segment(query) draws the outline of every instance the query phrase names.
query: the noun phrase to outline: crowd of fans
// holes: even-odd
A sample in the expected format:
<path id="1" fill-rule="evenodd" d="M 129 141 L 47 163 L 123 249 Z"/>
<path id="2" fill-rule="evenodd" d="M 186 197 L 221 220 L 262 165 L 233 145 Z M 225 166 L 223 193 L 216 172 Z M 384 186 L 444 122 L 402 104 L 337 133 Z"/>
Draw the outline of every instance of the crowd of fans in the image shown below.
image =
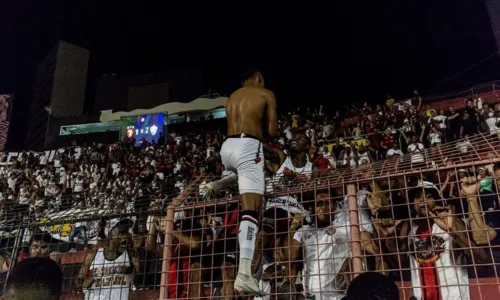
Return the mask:
<path id="1" fill-rule="evenodd" d="M 181 136 L 172 134 L 155 144 L 143 143 L 141 147 L 134 147 L 134 139 L 111 145 L 96 144 L 79 146 L 71 144 L 57 152 L 51 161 L 46 153 L 23 152 L 9 165 L 0 166 L 0 201 L 2 205 L 2 217 L 17 211 L 24 214 L 23 208 L 29 208 L 29 214 L 23 215 L 31 220 L 40 220 L 44 215 L 70 208 L 96 208 L 105 214 L 122 213 L 137 211 L 148 207 L 148 200 L 164 199 L 167 193 L 173 194 L 175 189 L 182 190 L 184 183 L 203 173 L 219 177 L 222 173 L 222 165 L 215 154 L 222 141 L 222 136 L 216 133 Z M 70 196 L 71 202 L 66 196 Z"/>
<path id="2" fill-rule="evenodd" d="M 375 109 L 366 103 L 361 107 L 355 106 L 345 107 L 344 111 L 337 110 L 332 114 L 326 113 L 323 105 L 316 109 L 295 110 L 282 117 L 280 122 L 282 137 L 275 141 L 275 147 L 285 147 L 287 140 L 291 139 L 294 132 L 302 129 L 311 141 L 311 154 L 317 159 L 316 163 L 321 169 L 361 165 L 378 160 L 420 152 L 424 149 L 465 138 L 481 132 L 489 132 L 493 135 L 497 135 L 500 127 L 500 110 L 494 111 L 494 104 L 500 103 L 498 96 L 493 104 L 484 103 L 478 94 L 465 99 L 463 107 L 449 107 L 447 111 L 443 110 L 436 111 L 431 105 L 423 105 L 422 100 L 417 91 L 414 91 L 414 98 L 396 104 L 392 97 L 388 96 L 385 105 L 377 105 Z M 327 146 L 333 142 L 333 147 Z"/>
<path id="3" fill-rule="evenodd" d="M 171 133 L 167 137 L 161 136 L 156 144 L 143 143 L 141 147 L 133 147 L 135 140 L 128 140 L 112 145 L 93 144 L 80 146 L 81 151 L 75 151 L 78 145 L 69 145 L 57 153 L 51 162 L 46 154 L 38 154 L 31 152 L 22 152 L 10 166 L 3 165 L 0 169 L 0 200 L 3 213 L 11 206 L 29 206 L 30 216 L 39 220 L 44 213 L 57 211 L 69 203 L 64 200 L 64 195 L 74 195 L 75 200 L 70 205 L 103 209 L 105 213 L 133 211 L 136 200 L 146 194 L 164 198 L 165 182 L 169 183 L 168 192 L 173 193 L 172 184 L 179 190 L 185 183 L 200 175 L 221 176 L 223 169 L 218 152 L 225 136 L 219 132 L 203 133 L 199 132 L 182 136 Z M 297 109 L 282 116 L 280 120 L 280 137 L 267 146 L 285 151 L 295 132 L 303 132 L 310 140 L 309 158 L 320 170 L 356 166 L 371 163 L 378 160 L 420 152 L 427 148 L 436 146 L 482 132 L 497 134 L 500 126 L 500 110 L 495 111 L 477 95 L 465 100 L 465 105 L 461 108 L 450 107 L 448 113 L 442 110 L 437 112 L 429 105 L 423 106 L 419 94 L 415 90 L 413 99 L 398 104 L 389 96 L 385 104 L 373 108 L 366 103 L 361 108 L 354 106 L 328 114 L 322 106 L 317 109 Z"/>
<path id="4" fill-rule="evenodd" d="M 45 153 L 22 152 L 12 163 L 0 165 L 0 224 L 6 224 L 14 219 L 37 223 L 49 214 L 70 209 L 95 209 L 96 216 L 154 211 L 160 210 L 170 203 L 172 196 L 184 191 L 194 179 L 201 178 L 193 195 L 203 197 L 206 193 L 204 186 L 214 178 L 220 178 L 225 172 L 218 153 L 225 138 L 221 132 L 199 132 L 180 136 L 172 132 L 152 144 L 144 142 L 140 147 L 135 147 L 135 140 L 129 138 L 116 144 L 68 145 L 51 158 Z M 412 158 L 430 148 L 453 142 L 482 133 L 499 136 L 500 110 L 496 111 L 476 94 L 465 100 L 464 107 L 450 107 L 448 111 L 436 111 L 429 105 L 424 105 L 416 90 L 412 99 L 397 104 L 390 96 L 384 105 L 352 107 L 330 113 L 322 106 L 317 109 L 296 109 L 280 117 L 280 137 L 265 145 L 271 149 L 282 150 L 285 155 L 292 155 L 291 144 L 298 143 L 297 135 L 307 136 L 307 160 L 319 171 L 347 168 L 366 168 L 375 161 L 400 157 L 410 153 Z M 378 257 L 407 251 L 408 241 L 399 243 L 397 250 L 393 244 L 382 245 L 369 242 L 377 238 L 386 239 L 392 234 L 407 238 L 412 228 L 410 220 L 413 212 L 432 219 L 426 211 L 408 209 L 409 205 L 422 196 L 405 194 L 404 190 L 410 185 L 437 191 L 433 197 L 446 199 L 455 212 L 470 223 L 469 213 L 486 214 L 485 221 L 474 225 L 498 229 L 498 208 L 496 175 L 500 167 L 482 165 L 477 168 L 431 172 L 409 184 L 403 177 L 372 183 L 364 183 L 358 193 L 363 251 L 374 259 L 367 263 L 367 268 L 389 274 L 391 269 L 402 280 L 404 275 L 393 270 L 400 270 L 411 262 L 379 261 Z M 212 206 L 203 211 L 190 210 L 176 216 L 176 230 L 180 234 L 173 236 L 174 243 L 179 243 L 177 258 L 181 260 L 205 255 L 205 259 L 196 259 L 197 267 L 211 271 L 201 272 L 196 280 L 213 288 L 209 283 L 229 278 L 221 267 L 226 260 L 220 257 L 237 250 L 229 247 L 225 240 L 232 238 L 237 230 L 237 203 L 222 207 Z M 310 263 L 318 259 L 312 254 L 307 258 L 307 245 L 314 242 L 303 228 L 322 230 L 335 223 L 334 232 L 345 230 L 345 236 L 349 236 L 345 187 L 336 187 L 314 195 L 302 195 L 300 201 L 304 207 L 304 214 L 282 217 L 290 221 L 273 229 L 277 239 L 266 247 L 273 249 L 284 246 L 289 232 L 296 234 L 294 238 L 306 251 L 306 256 L 285 267 L 295 271 L 288 273 L 288 292 L 301 290 L 294 287 L 295 280 L 301 281 L 300 272 L 315 275 Z M 339 290 L 345 289 L 349 281 L 349 249 L 338 250 L 346 257 L 329 272 L 346 275 L 335 288 Z M 478 211 L 470 208 L 472 194 L 461 179 L 474 177 L 481 185 Z M 135 225 L 135 233 L 162 234 L 162 214 L 148 218 L 154 225 L 143 223 L 144 230 Z M 283 290 L 284 275 L 272 274 L 276 267 L 263 270 L 263 264 L 258 264 L 260 275 L 275 281 L 281 276 L 280 284 L 272 284 L 275 293 L 278 285 Z M 267 263 L 285 258 L 291 261 L 289 254 L 273 253 Z M 149 252 L 157 248 L 156 239 L 143 238 Z M 182 297 L 191 287 L 171 291 L 173 298 Z M 482 238 L 477 240 L 477 244 L 494 244 L 495 239 Z M 316 225 L 307 220 L 307 215 L 316 216 Z M 157 280 L 143 280 L 141 284 L 158 284 Z M 329 215 L 323 220 L 318 217 L 326 211 Z M 479 261 L 484 258 L 481 253 L 474 258 Z M 326 299 L 336 299 L 337 291 Z M 154 250 L 156 257 L 161 256 L 159 251 Z M 300 267 L 303 261 L 309 269 Z M 275 215 L 271 219 L 280 219 Z"/>

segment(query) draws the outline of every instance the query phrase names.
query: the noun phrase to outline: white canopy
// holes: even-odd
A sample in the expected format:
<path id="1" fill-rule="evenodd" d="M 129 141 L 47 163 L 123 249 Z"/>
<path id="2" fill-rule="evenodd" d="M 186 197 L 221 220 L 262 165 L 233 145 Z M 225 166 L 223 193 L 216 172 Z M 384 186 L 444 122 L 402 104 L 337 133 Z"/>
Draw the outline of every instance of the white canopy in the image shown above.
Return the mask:
<path id="1" fill-rule="evenodd" d="M 198 98 L 191 102 L 187 103 L 174 102 L 166 103 L 150 109 L 138 109 L 128 112 L 120 111 L 112 113 L 112 110 L 105 110 L 101 111 L 100 120 L 102 122 L 120 121 L 121 117 L 135 116 L 159 113 L 168 113 L 169 115 L 191 111 L 200 110 L 210 110 L 214 109 L 218 107 L 224 106 L 228 98 L 226 97 L 219 97 L 214 99 L 204 98 Z"/>

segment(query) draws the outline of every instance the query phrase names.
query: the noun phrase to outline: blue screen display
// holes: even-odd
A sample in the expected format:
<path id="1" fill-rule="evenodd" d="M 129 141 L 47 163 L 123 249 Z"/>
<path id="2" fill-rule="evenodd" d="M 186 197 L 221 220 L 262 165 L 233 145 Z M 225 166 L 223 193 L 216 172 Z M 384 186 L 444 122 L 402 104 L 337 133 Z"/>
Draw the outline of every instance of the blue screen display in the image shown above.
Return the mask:
<path id="1" fill-rule="evenodd" d="M 160 113 L 158 114 L 154 114 L 139 116 L 136 122 L 135 131 L 136 146 L 139 146 L 145 141 L 152 143 L 153 142 L 157 142 L 159 137 L 162 132 L 163 134 L 164 126 L 164 113 Z"/>

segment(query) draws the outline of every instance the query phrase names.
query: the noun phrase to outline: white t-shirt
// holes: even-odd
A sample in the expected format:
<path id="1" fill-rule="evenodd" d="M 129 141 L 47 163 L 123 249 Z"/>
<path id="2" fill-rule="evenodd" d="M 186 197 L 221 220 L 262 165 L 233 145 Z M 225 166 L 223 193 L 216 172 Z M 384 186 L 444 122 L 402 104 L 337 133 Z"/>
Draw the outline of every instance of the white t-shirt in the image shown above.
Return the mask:
<path id="1" fill-rule="evenodd" d="M 446 129 L 447 127 L 447 126 L 446 122 L 448 117 L 447 116 L 439 115 L 437 116 L 432 118 L 432 121 L 438 121 L 439 123 L 439 128 L 442 129 Z M 431 119 L 429 119 L 429 124 L 431 121 Z"/>
<path id="2" fill-rule="evenodd" d="M 354 155 L 351 153 L 349 157 L 344 152 L 344 156 L 341 163 L 342 163 L 342 166 L 346 166 L 348 162 L 347 161 L 349 158 L 349 166 L 351 167 L 355 167 L 356 165 L 356 161 Z"/>
<path id="3" fill-rule="evenodd" d="M 413 143 L 408 146 L 408 153 L 411 153 L 411 162 L 413 163 L 417 163 L 426 162 L 422 153 L 425 149 L 424 145 L 421 143 Z"/>
<path id="4" fill-rule="evenodd" d="M 434 223 L 429 234 L 420 236 L 417 232 L 418 227 L 413 225 L 408 239 L 410 252 L 410 268 L 413 291 L 413 295 L 418 299 L 425 299 L 425 295 L 421 295 L 423 291 L 422 287 L 426 285 L 426 281 L 421 279 L 422 278 L 420 273 L 422 269 L 421 263 L 433 261 L 435 265 L 434 270 L 437 277 L 437 282 L 441 283 L 439 286 L 441 296 L 440 299 L 459 300 L 466 300 L 470 298 L 469 291 L 469 283 L 466 264 L 467 263 L 463 253 L 454 257 L 452 249 L 452 236 Z M 426 279 L 432 283 L 427 283 L 427 289 L 434 289 L 433 280 Z M 422 264 L 428 268 L 428 264 Z"/>
<path id="5" fill-rule="evenodd" d="M 117 175 L 120 171 L 121 164 L 119 163 L 113 163 L 111 166 L 113 170 L 113 175 Z"/>
<path id="6" fill-rule="evenodd" d="M 441 134 L 437 132 L 431 132 L 428 137 L 431 144 L 432 145 L 436 144 L 437 143 L 441 143 Z"/>
<path id="7" fill-rule="evenodd" d="M 358 153 L 358 160 L 359 164 L 362 164 L 364 160 L 368 162 L 369 163 L 371 162 L 370 155 L 369 157 L 368 151 L 363 152 L 365 153 Z"/>
<path id="8" fill-rule="evenodd" d="M 343 286 L 338 286 L 337 275 L 345 261 L 350 257 L 351 253 L 350 242 L 346 231 L 341 228 L 335 228 L 331 226 L 324 228 L 315 228 L 315 226 L 305 225 L 295 233 L 294 238 L 304 246 L 304 254 L 305 258 L 303 276 L 304 293 L 315 296 L 315 300 L 338 300 L 346 296 L 337 291 Z"/>
<path id="9" fill-rule="evenodd" d="M 333 130 L 333 126 L 329 124 L 323 126 L 323 137 L 326 138 L 332 134 Z"/>
<path id="10" fill-rule="evenodd" d="M 366 190 L 362 189 L 357 192 L 358 218 L 360 226 L 360 231 L 373 232 L 373 227 L 370 215 L 367 196 L 371 193 Z M 348 207 L 348 197 L 346 194 L 342 202 L 337 202 L 336 210 L 334 213 L 334 220 L 332 224 L 334 228 L 341 228 L 345 231 L 350 239 L 350 219 Z"/>
<path id="11" fill-rule="evenodd" d="M 290 156 L 288 156 L 283 163 L 277 171 L 275 175 L 272 179 L 267 181 L 266 190 L 268 196 L 266 200 L 266 210 L 269 209 L 280 208 L 285 210 L 291 213 L 300 213 L 304 215 L 306 219 L 309 219 L 309 214 L 307 210 L 299 203 L 297 198 L 290 195 L 286 195 L 280 196 L 273 195 L 275 192 L 275 187 L 283 185 L 282 181 L 283 175 L 285 168 L 289 169 L 297 174 L 302 174 L 310 178 L 313 166 L 311 162 L 307 161 L 303 167 L 299 168 L 294 166 Z"/>
<path id="12" fill-rule="evenodd" d="M 44 156 L 43 154 L 40 158 L 40 165 L 47 165 L 48 160 L 48 156 L 44 154 Z"/>
<path id="13" fill-rule="evenodd" d="M 498 129 L 497 124 L 500 119 L 500 118 L 495 117 L 491 117 L 487 119 L 485 121 L 488 126 L 489 130 L 491 135 L 493 135 L 497 134 Z"/>
<path id="14" fill-rule="evenodd" d="M 64 184 L 65 184 L 67 179 L 67 175 L 64 169 L 62 169 L 59 174 L 60 178 L 59 180 L 59 184 L 63 185 Z"/>
<path id="15" fill-rule="evenodd" d="M 397 149 L 394 149 L 392 148 L 387 151 L 387 156 L 393 156 L 395 155 L 404 156 L 403 152 L 401 150 Z"/>
<path id="16" fill-rule="evenodd" d="M 306 136 L 310 139 L 312 144 L 316 143 L 315 142 L 315 130 L 310 128 L 311 129 L 307 129 L 305 133 L 306 133 Z"/>
<path id="17" fill-rule="evenodd" d="M 468 149 L 468 148 L 471 144 L 468 140 L 464 140 L 456 143 L 456 149 L 461 153 L 467 153 Z"/>
<path id="18" fill-rule="evenodd" d="M 104 257 L 104 248 L 99 248 L 89 270 L 95 280 L 91 287 L 84 291 L 85 295 L 85 300 L 125 300 L 129 299 L 130 287 L 133 280 L 133 274 L 125 274 L 125 271 L 132 265 L 127 251 L 124 251 L 119 257 L 112 261 L 108 260 Z"/>
<path id="19" fill-rule="evenodd" d="M 285 135 L 287 139 L 287 140 L 291 140 L 293 137 L 293 136 L 292 132 L 291 127 L 287 127 L 284 131 Z"/>
<path id="20" fill-rule="evenodd" d="M 78 177 L 75 181 L 74 192 L 83 192 L 84 190 L 84 179 L 78 179 Z"/>

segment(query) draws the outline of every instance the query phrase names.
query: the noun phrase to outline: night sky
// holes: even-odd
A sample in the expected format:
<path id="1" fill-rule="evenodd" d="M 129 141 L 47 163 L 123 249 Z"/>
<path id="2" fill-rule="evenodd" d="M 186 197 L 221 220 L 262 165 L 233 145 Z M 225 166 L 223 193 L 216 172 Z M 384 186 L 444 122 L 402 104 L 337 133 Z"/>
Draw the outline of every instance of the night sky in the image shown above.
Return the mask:
<path id="1" fill-rule="evenodd" d="M 347 103 L 358 102 L 381 103 L 389 93 L 399 99 L 409 96 L 414 88 L 419 89 L 423 95 L 449 91 L 496 79 L 500 64 L 499 56 L 494 56 L 465 72 L 460 72 L 497 51 L 484 0 L 397 1 L 209 1 L 89 1 L 17 0 L 0 3 L 0 93 L 16 93 L 11 134 L 17 135 L 12 145 L 23 140 L 24 128 L 22 119 L 30 102 L 31 89 L 37 64 L 59 38 L 91 50 L 88 83 L 92 86 L 102 74 L 113 73 L 120 75 L 143 73 L 180 68 L 203 69 L 205 89 L 211 88 L 227 95 L 238 86 L 240 69 L 249 64 L 262 66 L 267 86 L 277 94 L 279 110 L 289 110 L 291 101 L 297 106 L 316 106 L 322 103 L 332 110 Z M 92 109 L 94 100 L 89 95 L 85 108 Z"/>

